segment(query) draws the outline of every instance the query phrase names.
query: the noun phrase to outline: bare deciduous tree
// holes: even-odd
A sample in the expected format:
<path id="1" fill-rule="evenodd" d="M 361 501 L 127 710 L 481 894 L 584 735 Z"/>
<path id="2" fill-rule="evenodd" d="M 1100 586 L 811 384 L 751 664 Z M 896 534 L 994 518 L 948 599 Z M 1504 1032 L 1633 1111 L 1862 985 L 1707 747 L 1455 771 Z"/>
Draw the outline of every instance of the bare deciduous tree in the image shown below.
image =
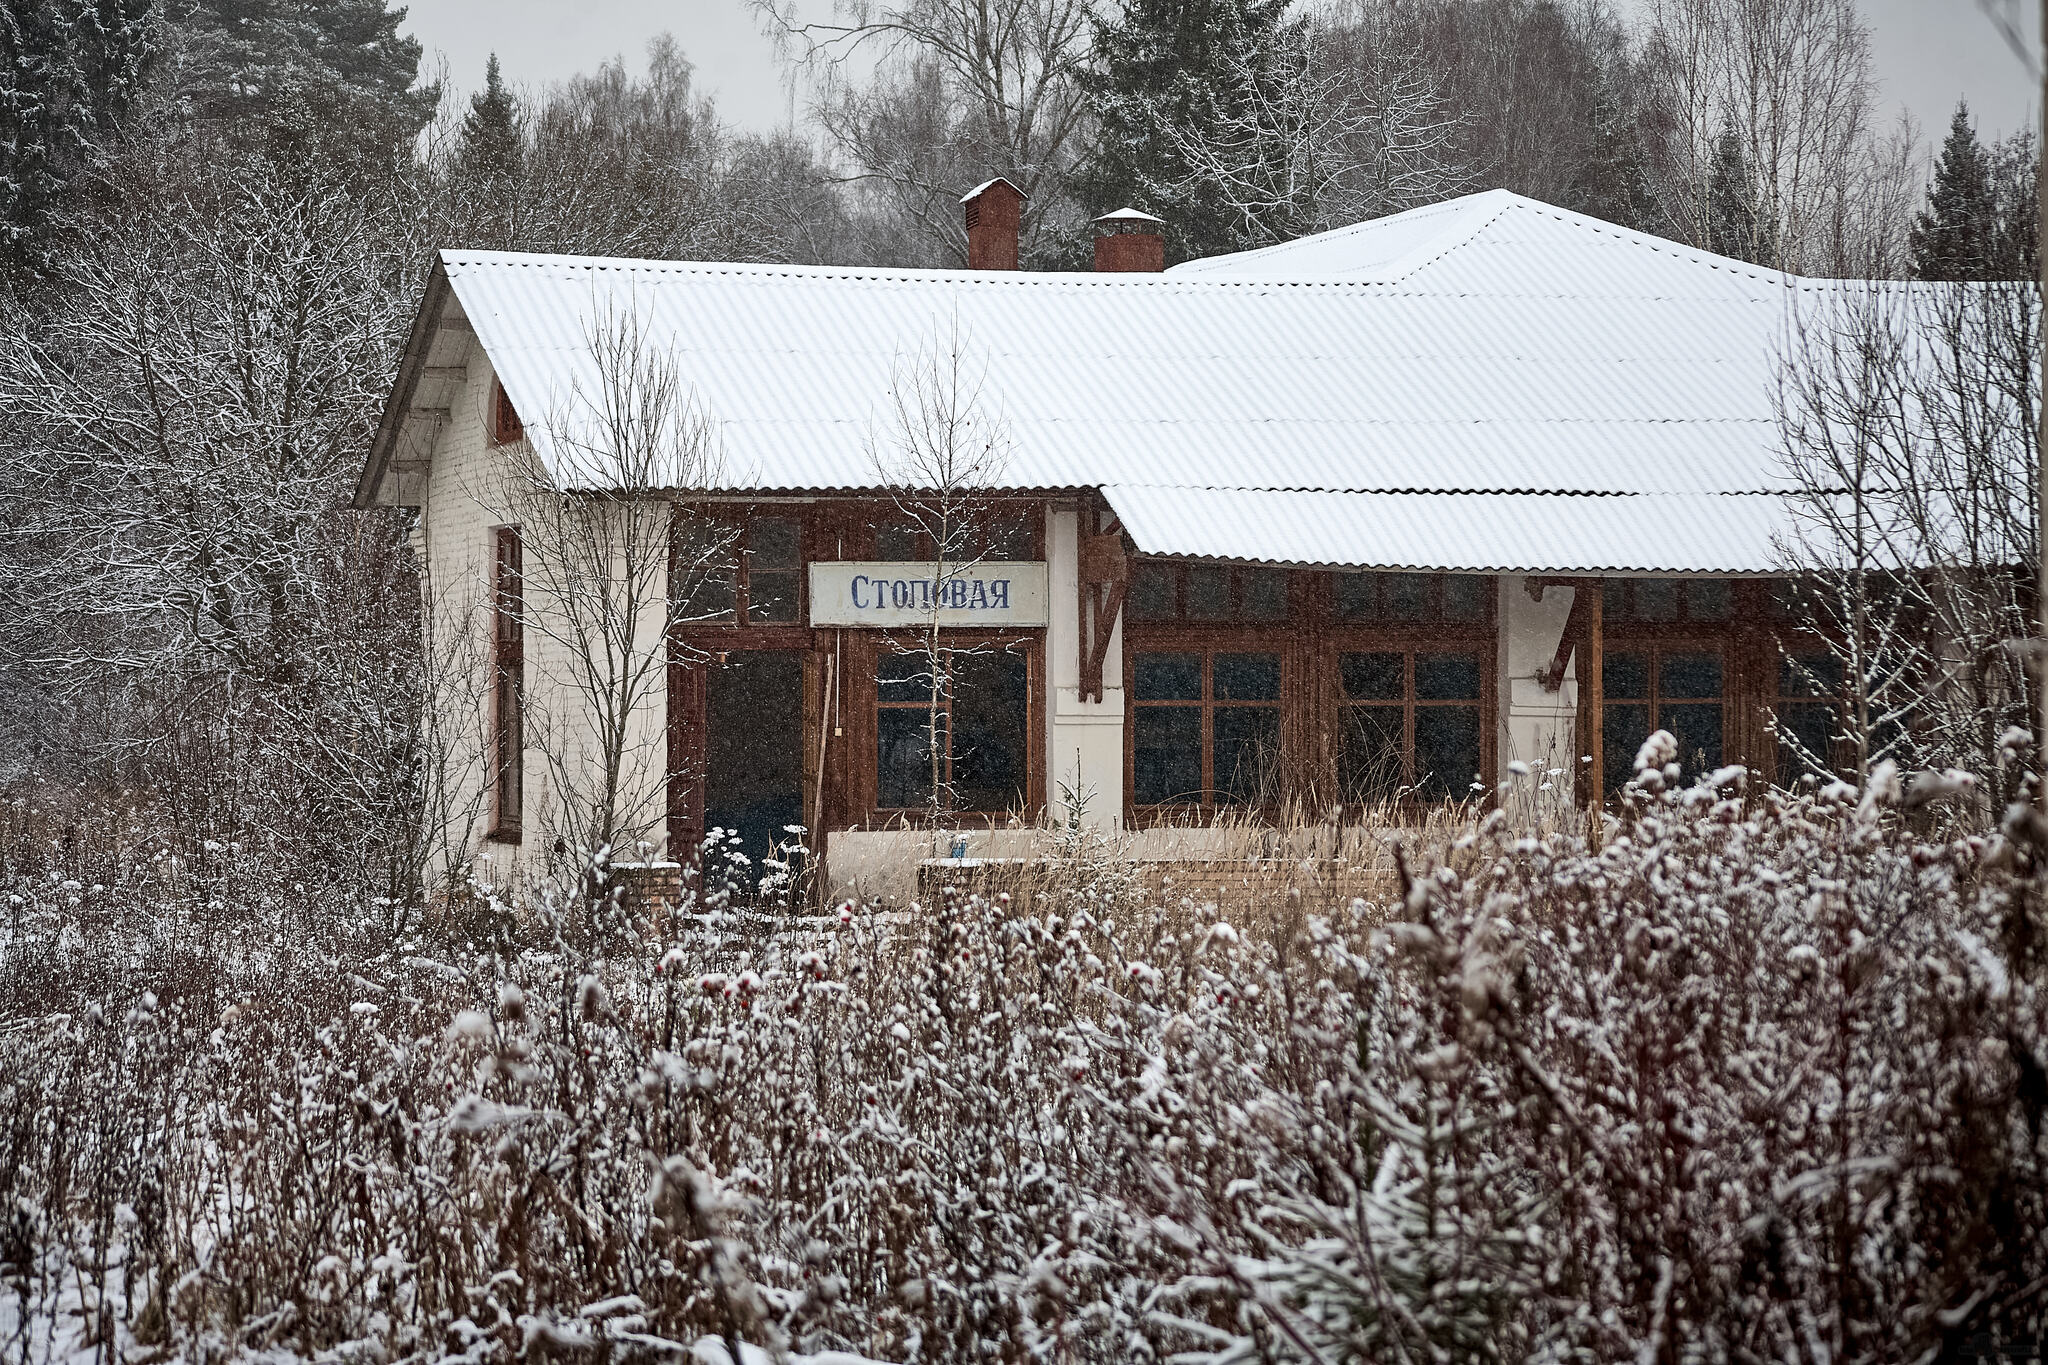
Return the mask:
<path id="1" fill-rule="evenodd" d="M 731 538 L 706 526 L 679 527 L 674 493 L 716 487 L 724 467 L 714 426 L 694 405 L 669 355 L 633 311 L 600 316 L 587 331 L 594 383 L 574 388 L 545 419 L 548 459 L 528 443 L 517 445 L 509 511 L 519 524 L 524 560 L 529 715 L 548 774 L 553 806 L 544 816 L 575 874 L 595 858 L 631 853 L 639 843 L 658 843 L 669 775 L 662 700 L 673 631 L 698 611 L 699 588 L 729 553 Z"/>
<path id="2" fill-rule="evenodd" d="M 1973 284 L 1876 285 L 1842 290 L 1804 310 L 1783 366 L 1779 410 L 1787 469 L 1796 483 L 1800 531 L 1785 544 L 1786 565 L 1806 580 L 1813 624 L 1842 654 L 1846 737 L 1859 772 L 1889 756 L 1904 766 L 1967 771 L 1994 797 L 2015 798 L 2024 772 L 2013 760 L 2011 732 L 2029 728 L 2033 681 L 2014 643 L 2030 635 L 2031 593 L 2040 566 L 2038 406 L 2040 295 L 2032 281 Z"/>
<path id="3" fill-rule="evenodd" d="M 989 652 L 988 647 L 951 641 L 944 629 L 949 584 L 984 559 L 985 538 L 999 516 L 988 495 L 1001 480 L 1012 446 L 1008 429 L 987 388 L 987 361 L 978 359 L 957 315 L 917 356 L 899 358 L 891 383 L 888 431 L 869 440 L 869 458 L 877 483 L 887 491 L 897 514 L 934 556 L 919 600 L 924 616 L 913 639 L 897 646 L 920 661 L 929 700 L 924 738 L 929 777 L 928 812 L 935 825 L 956 807 L 955 792 L 947 757 L 951 743 L 946 708 L 959 685 L 959 661 Z"/>
<path id="4" fill-rule="evenodd" d="M 813 83 L 817 119 L 843 159 L 842 179 L 862 194 L 887 236 L 918 242 L 929 261 L 964 265 L 967 245 L 956 202 L 964 188 L 996 174 L 1010 178 L 1029 198 L 1021 230 L 1026 255 L 1046 245 L 1067 209 L 1065 188 L 1085 136 L 1086 103 L 1075 76 L 1089 53 L 1089 5 L 1083 0 L 843 0 L 832 21 L 805 21 L 793 1 L 754 0 L 755 10 L 795 67 Z"/>

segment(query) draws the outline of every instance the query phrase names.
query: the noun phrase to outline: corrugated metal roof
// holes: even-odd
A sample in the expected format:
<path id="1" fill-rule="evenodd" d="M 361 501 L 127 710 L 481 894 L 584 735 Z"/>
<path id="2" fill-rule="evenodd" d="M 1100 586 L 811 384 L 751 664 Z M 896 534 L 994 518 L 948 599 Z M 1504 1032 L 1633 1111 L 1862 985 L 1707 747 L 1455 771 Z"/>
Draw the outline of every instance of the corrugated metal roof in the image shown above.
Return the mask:
<path id="1" fill-rule="evenodd" d="M 1006 428 L 1012 452 L 999 483 L 1012 488 L 1119 488 L 1159 552 L 1309 562 L 1507 567 L 1508 562 L 1737 571 L 1770 569 L 1756 495 L 1784 487 L 1776 456 L 1775 361 L 1796 301 L 1834 287 L 1770 274 L 1495 191 L 1256 253 L 1189 264 L 1163 276 L 874 270 L 443 252 L 444 271 L 542 456 L 565 484 L 604 483 L 603 470 L 576 470 L 555 435 L 582 427 L 577 396 L 600 391 L 590 338 L 624 317 L 668 359 L 722 440 L 725 489 L 871 489 L 895 439 L 890 390 L 958 339 L 981 386 L 981 410 Z M 1622 502 L 1522 495 L 1654 494 L 1690 511 L 1676 542 L 1637 532 Z M 1371 536 L 1334 525 L 1363 506 L 1352 499 L 1218 498 L 1222 491 L 1374 493 Z M 1354 559 L 1299 552 L 1300 515 L 1333 519 L 1326 541 Z M 1226 543 L 1197 528 L 1210 509 L 1235 523 Z M 1730 537 L 1719 552 L 1706 543 L 1717 525 Z M 1424 494 L 1488 495 L 1431 502 Z"/>
<path id="2" fill-rule="evenodd" d="M 1787 502 L 1778 496 L 1680 493 L 1598 496 L 1518 493 L 1435 494 L 1259 490 L 1215 490 L 1113 484 L 1102 491 L 1140 552 L 1202 559 L 1277 562 L 1300 566 L 1429 571 L 1549 574 L 1705 573 L 1736 574 L 1767 572 L 1787 563 L 1778 542 L 1798 532 Z"/>

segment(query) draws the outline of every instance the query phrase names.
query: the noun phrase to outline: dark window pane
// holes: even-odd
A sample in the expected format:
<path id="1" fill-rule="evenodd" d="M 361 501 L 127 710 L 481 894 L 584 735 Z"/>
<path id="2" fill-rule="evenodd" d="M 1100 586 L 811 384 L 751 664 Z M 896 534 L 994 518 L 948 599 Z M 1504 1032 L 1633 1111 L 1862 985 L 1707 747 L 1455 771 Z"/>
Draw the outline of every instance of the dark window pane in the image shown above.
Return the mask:
<path id="1" fill-rule="evenodd" d="M 1418 700 L 1477 700 L 1482 693 L 1478 656 L 1470 654 L 1419 654 L 1415 658 L 1416 696 Z"/>
<path id="2" fill-rule="evenodd" d="M 1628 585 L 1625 580 L 1609 578 L 1602 581 L 1602 613 L 1604 622 L 1623 621 L 1630 618 L 1627 589 Z"/>
<path id="3" fill-rule="evenodd" d="M 1660 727 L 1671 732 L 1678 742 L 1680 761 L 1687 779 L 1722 766 L 1722 707 L 1717 704 L 1688 703 L 1681 705 L 1664 705 L 1659 708 Z"/>
<path id="4" fill-rule="evenodd" d="M 876 559 L 885 562 L 913 562 L 921 559 L 921 538 L 915 526 L 903 520 L 892 520 L 881 523 L 876 529 Z"/>
<path id="5" fill-rule="evenodd" d="M 898 809 L 918 807 L 928 803 L 932 792 L 931 712 L 922 708 L 894 708 L 878 710 L 877 799 L 881 807 Z M 944 743 L 946 717 L 943 711 L 938 713 L 939 740 Z"/>
<path id="6" fill-rule="evenodd" d="M 1659 699 L 1682 698 L 1719 698 L 1722 694 L 1722 663 L 1719 653 L 1664 654 L 1659 661 Z"/>
<path id="7" fill-rule="evenodd" d="M 1280 663 L 1278 654 L 1218 654 L 1213 659 L 1213 697 L 1220 701 L 1259 701 L 1278 700 L 1280 693 Z"/>
<path id="8" fill-rule="evenodd" d="M 1781 658 L 1779 694 L 1788 697 L 1811 696 L 1833 697 L 1840 695 L 1843 689 L 1843 666 L 1840 658 L 1827 654 L 1803 654 Z"/>
<path id="9" fill-rule="evenodd" d="M 1027 512 L 1017 510 L 993 513 L 984 530 L 986 558 L 997 561 L 1031 561 L 1036 550 L 1031 518 Z"/>
<path id="10" fill-rule="evenodd" d="M 795 518 L 773 517 L 755 519 L 749 523 L 747 542 L 751 568 L 796 570 L 800 560 L 799 522 Z"/>
<path id="11" fill-rule="evenodd" d="M 1650 732 L 1648 705 L 1609 705 L 1604 706 L 1602 719 L 1603 779 L 1605 789 L 1611 793 L 1626 784 L 1634 775 L 1634 760 Z"/>
<path id="12" fill-rule="evenodd" d="M 1488 595 L 1493 583 L 1491 578 L 1475 575 L 1460 574 L 1445 576 L 1444 581 L 1444 618 L 1456 621 L 1475 621 L 1483 619 Z"/>
<path id="13" fill-rule="evenodd" d="M 1192 654 L 1162 654 L 1142 653 L 1134 656 L 1133 697 L 1138 701 L 1201 700 L 1201 656 Z"/>
<path id="14" fill-rule="evenodd" d="M 1778 783 L 1788 786 L 1809 772 L 1825 776 L 1832 772 L 1832 755 L 1836 718 L 1834 708 L 1829 704 L 1817 702 L 1799 702 L 1780 707 L 1777 714 L 1778 724 L 1783 733 L 1778 752 Z"/>
<path id="15" fill-rule="evenodd" d="M 709 621 L 729 619 L 736 606 L 736 574 L 729 567 L 688 564 L 679 566 L 671 590 L 680 594 L 678 609 L 681 619 L 691 621 Z"/>
<path id="16" fill-rule="evenodd" d="M 1133 799 L 1136 804 L 1147 805 L 1199 799 L 1201 784 L 1201 709 L 1194 707 L 1140 707 L 1135 710 L 1133 726 Z"/>
<path id="17" fill-rule="evenodd" d="M 1430 575 L 1405 573 L 1385 576 L 1387 617 L 1398 620 L 1419 620 L 1425 616 Z"/>
<path id="18" fill-rule="evenodd" d="M 882 655 L 878 663 L 878 697 L 880 701 L 904 703 L 928 701 L 931 694 L 934 662 L 924 653 L 891 653 Z"/>
<path id="19" fill-rule="evenodd" d="M 1731 599 L 1730 586 L 1727 580 L 1699 579 L 1689 581 L 1686 586 L 1687 608 L 1691 619 L 1705 621 L 1719 621 L 1728 619 L 1731 613 Z"/>
<path id="20" fill-rule="evenodd" d="M 1169 620 L 1175 615 L 1174 593 L 1176 572 L 1171 564 L 1148 560 L 1138 562 L 1133 569 L 1131 581 L 1126 594 L 1124 613 L 1127 620 L 1138 622 Z"/>
<path id="21" fill-rule="evenodd" d="M 1003 652 L 954 657 L 951 688 L 953 802 L 958 810 L 988 812 L 1021 809 L 1025 798 L 1027 764 L 1026 760 L 1027 662 L 1020 654 Z"/>
<path id="22" fill-rule="evenodd" d="M 1371 654 L 1346 654 L 1340 657 L 1340 673 L 1344 694 L 1350 698 L 1364 700 L 1405 700 L 1404 656 L 1397 653 L 1375 653 Z"/>
<path id="23" fill-rule="evenodd" d="M 1794 580 L 1774 580 L 1769 585 L 1768 598 L 1770 615 L 1774 619 L 1785 620 L 1794 619 L 1801 615 L 1803 608 L 1799 586 Z"/>
<path id="24" fill-rule="evenodd" d="M 1646 698 L 1650 695 L 1648 657 L 1642 654 L 1626 653 L 1610 653 L 1604 657 L 1602 672 L 1603 697 L 1607 699 L 1627 699 Z"/>
<path id="25" fill-rule="evenodd" d="M 1433 799 L 1462 800 L 1474 794 L 1470 789 L 1479 771 L 1480 711 L 1476 706 L 1418 708 L 1415 713 L 1415 785 L 1422 796 Z"/>
<path id="26" fill-rule="evenodd" d="M 1343 706 L 1338 758 L 1338 777 L 1341 799 L 1353 804 L 1371 804 L 1393 801 L 1403 783 L 1403 709 L 1396 706 Z"/>
<path id="27" fill-rule="evenodd" d="M 1378 575 L 1365 573 L 1337 573 L 1332 576 L 1334 613 L 1338 619 L 1347 620 L 1369 619 L 1377 615 L 1376 594 Z"/>
<path id="28" fill-rule="evenodd" d="M 1244 619 L 1259 621 L 1285 620 L 1287 612 L 1287 575 L 1284 570 L 1262 569 L 1239 570 Z"/>
<path id="29" fill-rule="evenodd" d="M 1662 579 L 1640 579 L 1632 582 L 1636 615 L 1638 619 L 1650 622 L 1668 622 L 1677 619 L 1678 599 L 1678 584 L 1676 580 Z"/>
<path id="30" fill-rule="evenodd" d="M 765 571 L 757 565 L 750 570 L 748 578 L 748 620 L 750 624 L 794 623 L 800 619 L 800 574 L 795 571 Z"/>
<path id="31" fill-rule="evenodd" d="M 1213 760 L 1218 799 L 1242 803 L 1256 803 L 1278 798 L 1278 785 L 1280 712 L 1277 706 L 1216 707 L 1212 712 Z"/>
<path id="32" fill-rule="evenodd" d="M 1229 612 L 1228 588 L 1229 584 L 1228 570 L 1217 566 L 1198 565 L 1189 567 L 1187 590 L 1188 594 L 1187 613 L 1191 619 L 1216 620 L 1226 618 Z"/>

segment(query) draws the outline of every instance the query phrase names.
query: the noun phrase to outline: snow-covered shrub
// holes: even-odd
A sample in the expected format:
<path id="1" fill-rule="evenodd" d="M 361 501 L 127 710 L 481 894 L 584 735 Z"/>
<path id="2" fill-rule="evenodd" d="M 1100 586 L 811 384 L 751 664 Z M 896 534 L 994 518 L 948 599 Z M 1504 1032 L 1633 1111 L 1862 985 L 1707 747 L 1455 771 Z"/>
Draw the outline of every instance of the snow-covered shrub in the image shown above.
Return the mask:
<path id="1" fill-rule="evenodd" d="M 1918 843 L 1896 778 L 1799 797 L 1670 789 L 1651 765 L 1601 846 L 1492 815 L 1442 847 L 1413 852 L 1391 903 L 1277 901 L 1227 924 L 1200 902 L 1149 898 L 1091 860 L 1028 903 L 952 894 L 907 916 L 852 905 L 768 925 L 718 898 L 660 919 L 613 900 L 614 935 L 566 934 L 544 906 L 497 920 L 487 942 L 349 930 L 339 907 L 237 907 L 133 854 L 73 870 L 10 854 L 0 978 L 0 1334 L 32 1361 L 100 1338 L 181 1358 L 269 1349 L 350 1359 L 678 1358 L 692 1342 L 906 1360 L 1896 1359 L 2039 1328 L 2044 1250 L 2042 938 L 2034 817 L 1939 844 Z"/>

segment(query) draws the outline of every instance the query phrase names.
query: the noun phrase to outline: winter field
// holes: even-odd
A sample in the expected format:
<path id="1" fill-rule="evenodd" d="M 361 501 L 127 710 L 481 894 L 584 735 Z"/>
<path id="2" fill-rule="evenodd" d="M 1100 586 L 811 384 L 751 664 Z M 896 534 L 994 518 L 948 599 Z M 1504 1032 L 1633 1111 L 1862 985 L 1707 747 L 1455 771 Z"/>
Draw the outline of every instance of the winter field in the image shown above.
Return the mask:
<path id="1" fill-rule="evenodd" d="M 442 897 L 423 921 L 269 891 L 231 846 L 186 863 L 161 854 L 132 819 L 16 806 L 8 813 L 0 1066 L 0 1347 L 9 1361 L 704 1360 L 924 1361 L 1965 1360 L 1995 1339 L 2038 1339 L 2048 1258 L 2048 1175 L 2041 1156 L 2048 940 L 2036 875 L 2044 829 L 2025 809 L 1975 830 L 1966 786 L 1892 776 L 1797 797 L 1747 791 L 1737 769 L 1693 790 L 1666 790 L 1654 739 L 1635 790 L 1598 839 L 1501 812 L 1410 837 L 1385 904 L 1278 898 L 1226 919 L 1194 896 L 1144 895 L 1104 844 L 1069 841 L 1054 882 L 1031 901 L 953 896 L 904 916 L 851 904 L 802 922 L 714 892 L 673 913 L 606 891 L 513 904 L 480 892 Z"/>

